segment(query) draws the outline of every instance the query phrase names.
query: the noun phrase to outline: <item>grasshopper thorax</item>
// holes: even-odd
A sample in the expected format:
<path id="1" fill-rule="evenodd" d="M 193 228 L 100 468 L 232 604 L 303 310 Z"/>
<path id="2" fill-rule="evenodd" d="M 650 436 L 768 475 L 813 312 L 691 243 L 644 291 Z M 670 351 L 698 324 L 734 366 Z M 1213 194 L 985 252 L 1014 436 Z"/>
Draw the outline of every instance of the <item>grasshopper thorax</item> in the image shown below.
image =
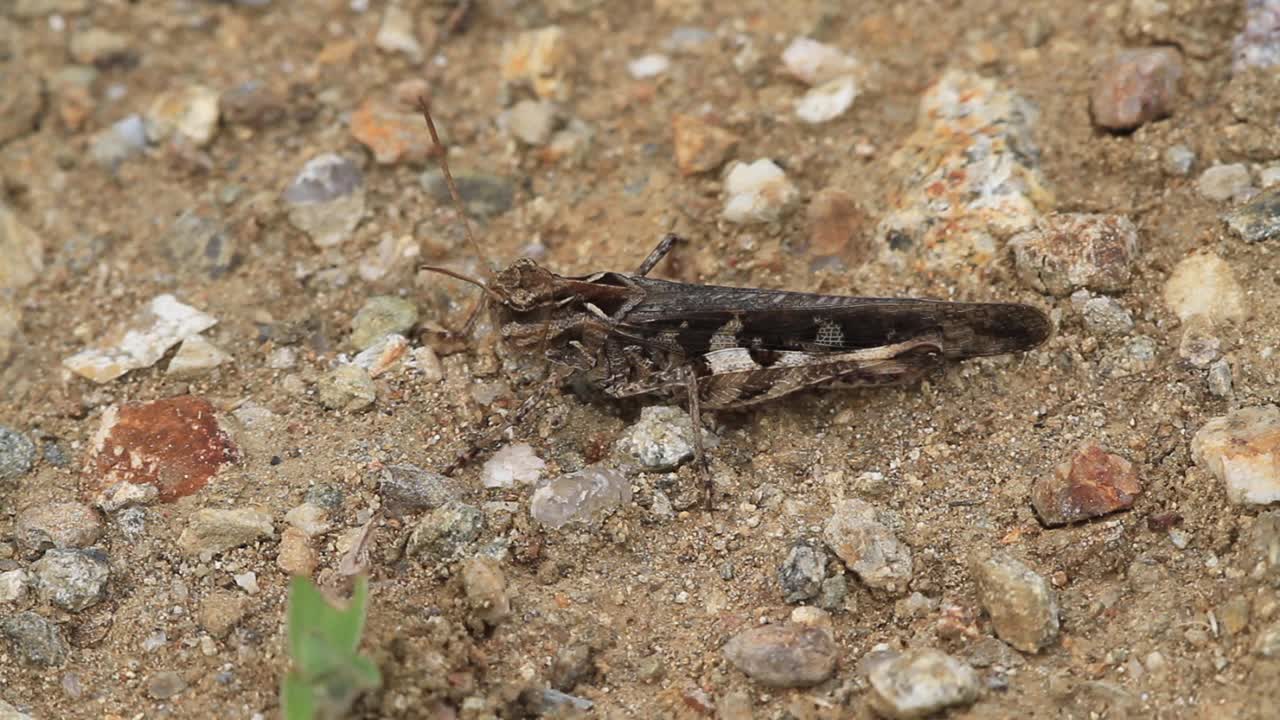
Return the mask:
<path id="1" fill-rule="evenodd" d="M 521 258 L 497 273 L 489 284 L 489 289 L 501 299 L 501 303 L 509 309 L 518 312 L 525 312 L 557 302 L 556 294 L 562 284 L 557 276 L 545 269 L 529 258 Z"/>

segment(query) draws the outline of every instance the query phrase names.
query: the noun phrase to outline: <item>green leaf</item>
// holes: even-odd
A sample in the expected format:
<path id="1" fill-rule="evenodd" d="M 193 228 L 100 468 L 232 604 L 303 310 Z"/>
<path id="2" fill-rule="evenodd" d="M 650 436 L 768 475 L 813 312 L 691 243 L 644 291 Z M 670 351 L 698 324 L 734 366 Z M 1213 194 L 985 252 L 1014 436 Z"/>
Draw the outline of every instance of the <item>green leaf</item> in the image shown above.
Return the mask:
<path id="1" fill-rule="evenodd" d="M 286 620 L 286 627 L 290 654 L 296 661 L 304 656 L 302 645 L 304 638 L 316 633 L 323 633 L 330 614 L 334 612 L 318 589 L 305 577 L 297 576 L 291 581 Z"/>
<path id="2" fill-rule="evenodd" d="M 316 710 L 313 687 L 298 675 L 291 672 L 284 679 L 281 689 L 281 698 L 282 714 L 285 720 L 313 720 Z"/>
<path id="3" fill-rule="evenodd" d="M 355 652 L 358 647 L 365 620 L 365 606 L 368 594 L 368 579 L 360 576 L 356 580 L 352 597 L 346 610 L 334 611 L 333 620 L 329 625 L 331 639 L 336 647 L 341 648 L 349 652 Z"/>

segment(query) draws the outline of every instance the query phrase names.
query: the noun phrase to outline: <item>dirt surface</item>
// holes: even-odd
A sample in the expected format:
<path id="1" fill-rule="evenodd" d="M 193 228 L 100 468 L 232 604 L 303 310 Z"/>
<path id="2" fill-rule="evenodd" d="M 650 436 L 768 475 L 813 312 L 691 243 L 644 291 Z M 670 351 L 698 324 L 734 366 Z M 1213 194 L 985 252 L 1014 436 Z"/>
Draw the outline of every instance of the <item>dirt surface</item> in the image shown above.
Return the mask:
<path id="1" fill-rule="evenodd" d="M 194 393 L 226 415 L 240 458 L 192 496 L 147 506 L 143 533 L 128 536 L 110 513 L 100 542 L 112 569 L 104 600 L 79 613 L 54 608 L 33 595 L 0 611 L 35 610 L 59 625 L 72 647 L 61 667 L 26 664 L 8 647 L 0 655 L 0 698 L 36 717 L 276 717 L 278 679 L 288 667 L 282 622 L 288 575 L 276 564 L 284 514 L 318 486 L 342 491 L 333 531 L 317 539 L 319 584 L 345 593 L 338 541 L 378 506 L 380 469 L 398 463 L 443 467 L 471 429 L 520 402 L 528 369 L 482 339 L 478 350 L 445 343 L 435 328 L 460 325 L 475 288 L 413 268 L 420 260 L 476 270 L 453 210 L 421 189 L 425 157 L 379 165 L 348 129 L 362 99 L 394 99 L 397 84 L 425 77 L 457 170 L 509 177 L 515 189 L 513 208 L 475 226 L 486 254 L 502 264 L 533 249 L 547 266 L 567 274 L 633 269 L 666 230 L 689 237 L 657 275 L 691 281 L 840 293 L 1024 301 L 1052 312 L 1058 326 L 1050 342 L 1022 356 L 966 362 L 908 388 L 803 393 L 749 412 L 717 414 L 712 467 L 720 499 L 714 513 L 700 509 L 695 472 L 633 475 L 634 502 L 596 523 L 551 532 L 529 519 L 529 489 L 482 489 L 477 462 L 460 470 L 468 503 L 515 502 L 510 514 L 487 508 L 481 543 L 505 538 L 511 617 L 488 630 L 472 622 L 455 562 L 420 562 L 402 551 L 417 514 L 380 523 L 370 552 L 371 608 L 363 646 L 383 670 L 384 688 L 357 703 L 355 717 L 481 717 L 518 715 L 523 690 L 556 684 L 611 717 L 732 716 L 744 696 L 757 717 L 870 717 L 858 660 L 875 647 L 935 647 L 961 657 L 991 633 L 968 568 L 973 551 L 1001 547 L 1050 580 L 1059 594 L 1063 633 L 1048 649 L 984 668 L 981 698 L 952 717 L 1269 717 L 1280 700 L 1280 664 L 1252 651 L 1277 602 L 1270 580 L 1249 574 L 1243 541 L 1259 509 L 1229 504 L 1219 481 L 1192 462 L 1189 439 L 1210 417 L 1275 400 L 1280 296 L 1273 246 L 1231 238 L 1218 218 L 1225 206 L 1197 194 L 1195 177 L 1214 162 L 1274 162 L 1268 101 L 1232 79 L 1230 50 L 1244 3 L 1179 2 L 1151 28 L 1126 3 L 978 2 L 864 3 L 663 2 L 482 2 L 424 65 L 374 45 L 384 4 L 355 12 L 345 0 L 264 4 L 105 2 L 60 19 L 9 17 L 21 49 L 7 58 L 5 74 L 49 77 L 69 64 L 68 36 L 95 27 L 124 35 L 130 58 L 100 68 L 81 127 L 70 130 L 50 92 L 37 129 L 0 147 L 6 202 L 45 242 L 44 268 L 34 282 L 2 297 L 21 309 L 21 333 L 0 373 L 0 423 L 65 452 L 63 467 L 43 456 L 31 471 L 0 486 L 0 570 L 30 566 L 12 538 L 25 508 L 81 499 L 92 439 L 106 407 Z M 866 223 L 852 243 L 867 243 L 904 172 L 887 161 L 914 129 L 920 94 L 949 67 L 993 77 L 1040 109 L 1033 130 L 1055 210 L 1126 214 L 1140 230 L 1133 282 L 1119 298 L 1158 350 L 1149 368 L 1120 373 L 1127 338 L 1090 335 L 1068 302 L 1021 286 L 1003 253 L 974 286 L 965 276 L 864 263 L 810 265 L 804 204 L 822 188 L 839 187 L 855 197 Z M 864 497 L 900 518 L 894 529 L 916 558 L 909 589 L 930 601 L 914 604 L 849 579 L 849 597 L 830 612 L 839 660 L 835 677 L 811 689 L 777 690 L 758 685 L 723 659 L 721 645 L 745 627 L 788 618 L 777 571 L 796 539 L 816 539 L 839 497 Z M 232 359 L 198 378 L 173 380 L 163 361 L 100 386 L 67 372 L 60 363 L 166 291 L 219 319 L 205 335 Z M 199 83 L 220 91 L 258 79 L 279 99 L 279 115 L 256 125 L 225 122 L 205 148 L 154 145 L 110 172 L 90 157 L 94 135 L 166 91 Z M 593 130 L 587 153 L 558 158 L 516 142 L 496 124 L 504 103 L 528 92 L 502 89 L 501 49 L 520 32 L 553 24 L 567 31 L 565 113 Z M 421 312 L 410 341 L 434 347 L 445 363 L 442 383 L 405 370 L 378 376 L 375 406 L 357 414 L 322 408 L 315 386 L 347 347 L 352 318 L 371 295 L 410 298 Z M 710 119 L 742 137 L 733 158 L 774 158 L 800 190 L 800 207 L 775 223 L 742 227 L 725 222 L 720 174 L 680 175 L 673 156 L 672 116 L 710 110 Z M 1180 325 L 1160 297 L 1173 265 L 1196 249 L 1212 249 L 1233 267 L 1253 315 L 1220 335 L 1235 386 L 1229 399 L 1209 393 L 1204 372 L 1179 358 Z M 1186 69 L 1172 117 L 1121 135 L 1093 127 L 1087 99 L 1097 64 L 1124 46 L 1178 43 Z M 1091 438 L 1134 463 L 1145 490 L 1130 510 L 1070 527 L 1043 528 L 1029 504 L 1030 485 Z M 307 160 L 329 151 L 354 159 L 364 168 L 365 218 L 346 242 L 323 250 L 289 224 L 280 195 Z M 516 432 L 558 474 L 600 459 L 637 416 L 637 408 L 562 393 Z M 784 74 L 779 56 L 792 38 L 807 35 L 851 52 L 872 71 L 851 109 L 828 124 L 803 125 L 790 109 L 804 87 Z M 206 558 L 185 553 L 176 541 L 197 509 L 252 506 L 272 515 L 276 536 Z M 211 214 L 234 240 L 235 262 L 214 274 L 172 248 L 173 219 L 193 207 Z M 715 35 L 655 79 L 633 79 L 626 67 L 684 25 Z M 410 237 L 421 254 L 370 282 L 356 268 L 384 238 Z M 243 618 L 210 644 L 200 608 L 215 593 L 243 596 Z M 279 416 L 269 427 L 241 427 L 229 416 L 249 400 Z M 1197 155 L 1189 177 L 1165 172 L 1164 151 L 1181 143 Z M 408 3 L 423 41 L 448 6 Z M 179 673 L 186 689 L 159 700 L 150 680 L 163 670 Z M 740 36 L 752 40 L 761 59 L 744 71 L 734 66 Z M 267 358 L 282 345 L 298 350 L 294 368 L 271 369 Z M 1149 518 L 1180 515 L 1185 548 Z M 1243 623 L 1220 623 L 1233 598 L 1246 598 Z M 970 619 L 973 634 L 940 631 L 956 616 Z M 495 389 L 496 401 L 479 406 L 473 384 Z M 676 513 L 654 512 L 657 490 L 674 502 Z M 85 258 L 82 237 L 106 238 Z M 256 572 L 256 593 L 233 578 Z"/>

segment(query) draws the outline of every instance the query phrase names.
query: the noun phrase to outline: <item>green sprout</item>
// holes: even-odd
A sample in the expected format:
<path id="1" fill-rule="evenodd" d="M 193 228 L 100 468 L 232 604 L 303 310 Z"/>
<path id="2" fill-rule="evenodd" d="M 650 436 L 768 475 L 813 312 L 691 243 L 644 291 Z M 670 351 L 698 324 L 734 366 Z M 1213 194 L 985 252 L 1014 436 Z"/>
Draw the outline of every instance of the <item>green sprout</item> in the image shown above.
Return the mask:
<path id="1" fill-rule="evenodd" d="M 356 652 L 365 620 L 368 580 L 361 576 L 356 581 L 353 595 L 345 610 L 333 607 L 310 580 L 304 577 L 295 577 L 291 582 L 286 621 L 288 645 L 294 668 L 284 677 L 281 688 L 281 703 L 285 720 L 335 719 L 344 716 L 361 693 L 381 686 L 381 675 L 373 660 Z"/>

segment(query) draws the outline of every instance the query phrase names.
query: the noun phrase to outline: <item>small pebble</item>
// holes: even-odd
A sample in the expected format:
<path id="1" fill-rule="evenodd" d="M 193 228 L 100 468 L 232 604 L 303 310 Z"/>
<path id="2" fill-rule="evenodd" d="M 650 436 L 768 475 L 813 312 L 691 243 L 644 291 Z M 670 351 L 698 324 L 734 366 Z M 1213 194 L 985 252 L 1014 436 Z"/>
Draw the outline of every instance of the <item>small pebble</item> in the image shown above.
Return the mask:
<path id="1" fill-rule="evenodd" d="M 1231 231 L 1247 242 L 1259 242 L 1280 237 L 1280 185 L 1276 185 L 1258 195 L 1243 205 L 1225 214 L 1223 220 Z"/>
<path id="2" fill-rule="evenodd" d="M 384 511 L 392 518 L 437 508 L 451 501 L 462 499 L 464 488 L 458 480 L 425 470 L 413 464 L 398 464 L 385 467 L 382 471 L 378 491 L 382 498 Z"/>
<path id="3" fill-rule="evenodd" d="M 671 66 L 670 60 L 667 56 L 660 54 L 649 54 L 629 61 L 627 65 L 628 73 L 635 79 L 648 79 L 656 77 L 666 72 Z"/>
<path id="4" fill-rule="evenodd" d="M 257 574 L 253 571 L 245 571 L 247 572 L 233 574 L 232 578 L 237 585 L 251 595 L 255 595 L 261 590 L 257 580 Z"/>
<path id="5" fill-rule="evenodd" d="M 45 246 L 44 238 L 20 220 L 17 213 L 0 201 L 0 291 L 21 288 L 31 283 L 41 276 L 44 269 L 43 255 Z"/>
<path id="6" fill-rule="evenodd" d="M 0 604 L 8 604 L 17 603 L 23 600 L 31 583 L 31 578 L 25 570 L 20 568 L 11 570 L 0 572 Z"/>
<path id="7" fill-rule="evenodd" d="M 873 247 L 866 241 L 869 219 L 852 195 L 840 188 L 828 187 L 817 192 L 810 201 L 806 211 L 809 228 L 809 246 L 807 250 L 814 258 L 813 262 L 821 264 L 833 261 L 847 267 L 855 267 L 869 258 Z"/>
<path id="8" fill-rule="evenodd" d="M 95 134 L 90 142 L 90 155 L 98 165 L 109 171 L 114 173 L 121 163 L 139 154 L 147 147 L 148 141 L 145 121 L 141 115 L 134 114 L 127 116 Z"/>
<path id="9" fill-rule="evenodd" d="M 473 217 L 484 218 L 496 217 L 510 210 L 514 203 L 515 189 L 510 179 L 501 176 L 451 168 L 451 172 L 467 213 Z M 451 195 L 439 168 L 425 171 L 420 177 L 420 182 L 425 191 L 438 203 L 446 207 L 453 207 Z"/>
<path id="10" fill-rule="evenodd" d="M 402 54 L 415 63 L 420 63 L 424 58 L 424 51 L 415 33 L 413 16 L 407 9 L 396 3 L 389 3 L 384 11 L 380 25 L 374 39 L 375 45 L 383 51 Z"/>
<path id="11" fill-rule="evenodd" d="M 338 366 L 320 378 L 316 386 L 318 399 L 321 405 L 327 409 L 355 413 L 369 409 L 376 400 L 376 387 L 368 371 L 361 367 L 351 364 Z"/>
<path id="12" fill-rule="evenodd" d="M 639 420 L 625 431 L 616 443 L 615 448 L 618 453 L 638 463 L 643 472 L 665 472 L 673 470 L 694 457 L 693 432 L 691 417 L 684 410 L 673 406 L 649 406 L 642 409 Z M 704 448 L 714 448 L 719 440 L 702 428 Z"/>
<path id="13" fill-rule="evenodd" d="M 362 171 L 352 161 L 335 154 L 323 154 L 309 160 L 281 196 L 288 209 L 288 217 L 291 224 L 300 231 L 308 235 L 318 247 L 330 247 L 338 245 L 350 238 L 362 218 L 365 208 L 365 200 Z"/>
<path id="14" fill-rule="evenodd" d="M 462 567 L 462 578 L 464 590 L 472 616 L 485 626 L 495 626 L 510 616 L 512 611 L 507 588 L 507 581 L 499 563 L 491 558 L 475 557 L 465 560 Z"/>
<path id="15" fill-rule="evenodd" d="M 59 502 L 41 504 L 24 509 L 17 514 L 14 536 L 19 546 L 28 557 L 35 558 L 49 548 L 68 549 L 86 548 L 96 543 L 102 536 L 104 529 L 100 514 L 90 506 L 76 502 Z"/>
<path id="16" fill-rule="evenodd" d="M 793 543 L 787 557 L 778 571 L 779 579 L 783 593 L 784 602 L 797 603 L 813 599 L 821 590 L 826 574 L 826 556 L 823 550 L 805 541 L 801 540 Z"/>
<path id="17" fill-rule="evenodd" d="M 508 132 L 518 140 L 528 145 L 539 146 L 547 144 L 557 127 L 559 119 L 559 112 L 555 104 L 547 101 L 521 100 L 503 115 Z"/>
<path id="18" fill-rule="evenodd" d="M 1196 154 L 1191 149 L 1184 145 L 1176 145 L 1168 148 L 1163 155 L 1164 170 L 1170 175 L 1182 177 L 1189 174 L 1196 160 Z"/>
<path id="19" fill-rule="evenodd" d="M 166 375 L 176 378 L 193 378 L 208 374 L 212 370 L 231 360 L 231 356 L 201 336 L 196 335 L 185 340 L 166 368 Z"/>
<path id="20" fill-rule="evenodd" d="M 697 116 L 685 114 L 676 114 L 672 121 L 673 141 L 677 166 L 681 173 L 686 176 L 712 171 L 720 167 L 732 154 L 740 141 L 740 137 Z"/>
<path id="21" fill-rule="evenodd" d="M 227 590 L 213 590 L 201 600 L 196 618 L 201 628 L 215 638 L 224 639 L 245 616 L 251 603 L 242 593 Z"/>
<path id="22" fill-rule="evenodd" d="M 463 549 L 477 540 L 485 524 L 484 514 L 477 508 L 461 502 L 453 501 L 433 510 L 415 525 L 409 537 L 405 552 L 411 557 L 417 557 L 429 562 L 447 562 L 457 558 Z"/>
<path id="23" fill-rule="evenodd" d="M 221 217 L 215 213 L 192 209 L 179 214 L 164 237 L 164 248 L 170 262 L 177 271 L 216 279 L 226 274 L 237 261 L 238 243 L 234 233 L 228 231 Z"/>
<path id="24" fill-rule="evenodd" d="M 557 529 L 571 522 L 590 522 L 602 514 L 616 507 L 623 506 L 631 502 L 632 492 L 630 482 L 624 473 L 612 468 L 597 465 L 554 478 L 535 491 L 530 502 L 530 514 L 536 521 L 553 529 Z"/>
<path id="25" fill-rule="evenodd" d="M 32 611 L 25 611 L 0 617 L 0 634 L 8 638 L 17 657 L 29 664 L 50 667 L 56 667 L 64 664 L 70 651 L 70 647 L 57 624 Z"/>
<path id="26" fill-rule="evenodd" d="M 1089 299 L 1083 304 L 1082 315 L 1085 327 L 1094 335 L 1103 336 L 1121 336 L 1129 334 L 1134 329 L 1134 321 L 1128 310 L 1116 300 L 1110 297 L 1103 296 Z"/>
<path id="27" fill-rule="evenodd" d="M 1224 486 L 1228 500 L 1238 504 L 1263 505 L 1280 501 L 1280 434 L 1280 408 L 1275 405 L 1243 407 L 1226 415 L 1211 419 L 1197 431 L 1191 442 L 1192 459 L 1212 473 Z"/>
<path id="28" fill-rule="evenodd" d="M 425 382 L 432 383 L 441 382 L 444 378 L 444 368 L 439 358 L 432 348 L 426 345 L 413 349 L 411 353 L 413 364 L 421 374 Z"/>
<path id="29" fill-rule="evenodd" d="M 1223 202 L 1240 197 L 1251 190 L 1251 178 L 1247 167 L 1242 163 L 1214 165 L 1204 170 L 1197 181 L 1197 189 L 1204 198 L 1217 202 Z"/>
<path id="30" fill-rule="evenodd" d="M 249 80 L 224 91 L 218 100 L 223 121 L 227 124 L 258 129 L 264 129 L 279 124 L 287 115 L 287 104 L 285 100 L 260 80 Z"/>
<path id="31" fill-rule="evenodd" d="M 856 75 L 859 69 L 857 61 L 837 48 L 805 37 L 796 37 L 782 53 L 782 62 L 788 73 L 810 86 L 820 85 L 842 76 Z"/>
<path id="32" fill-rule="evenodd" d="M 404 358 L 408 351 L 408 340 L 402 335 L 395 333 L 390 333 L 381 337 L 356 355 L 352 360 L 352 364 L 365 369 L 371 378 L 376 378 L 394 368 L 400 360 Z"/>
<path id="33" fill-rule="evenodd" d="M 1166 47 L 1158 47 L 1122 51 L 1104 65 L 1090 95 L 1090 105 L 1094 122 L 1101 127 L 1113 130 L 1128 130 L 1169 115 L 1177 95 L 1178 85 L 1183 73 L 1181 56 L 1177 49 Z"/>
<path id="34" fill-rule="evenodd" d="M 1086 442 L 1077 449 L 1069 461 L 1057 465 L 1052 472 L 1041 476 L 1033 486 L 1031 495 L 1033 507 L 1045 525 L 1053 526 L 1076 522 L 1129 508 L 1143 489 L 1133 464 L 1121 457 L 1107 452 L 1095 442 Z"/>
<path id="35" fill-rule="evenodd" d="M 1137 229 L 1127 217 L 1115 215 L 1081 214 L 1059 214 L 1043 218 L 1035 229 L 1018 234 L 1008 242 L 1014 251 L 1016 272 L 1023 283 L 1036 291 L 1061 297 L 1081 288 L 1102 292 L 1115 292 L 1127 289 L 1131 281 L 1133 264 L 1137 254 Z"/>
<path id="36" fill-rule="evenodd" d="M 1211 325 L 1226 323 L 1240 323 L 1247 315 L 1244 293 L 1228 263 L 1217 255 L 1209 252 L 1199 252 L 1183 259 L 1174 268 L 1163 289 L 1164 302 L 1184 324 L 1196 317 L 1202 318 Z"/>
<path id="37" fill-rule="evenodd" d="M 105 595 L 105 587 L 110 574 L 110 569 L 105 555 L 99 550 L 72 550 L 50 549 L 31 566 L 35 588 L 41 599 L 69 612 L 79 612 L 101 601 Z"/>
<path id="38" fill-rule="evenodd" d="M 706 50 L 713 49 L 716 37 L 714 33 L 699 27 L 681 26 L 673 29 L 669 36 L 661 42 L 663 49 L 674 54 L 698 54 Z"/>
<path id="39" fill-rule="evenodd" d="M 211 143 L 218 127 L 220 94 L 216 91 L 203 85 L 190 85 L 163 93 L 155 99 L 145 114 L 147 137 L 154 144 L 174 137 L 197 147 L 205 147 Z"/>
<path id="40" fill-rule="evenodd" d="M 872 708 L 882 716 L 896 720 L 912 720 L 933 715 L 948 707 L 971 704 L 978 698 L 979 682 L 976 672 L 968 665 L 936 649 L 927 648 L 908 651 L 891 660 L 877 665 L 869 674 L 871 689 L 868 699 Z"/>
<path id="41" fill-rule="evenodd" d="M 810 124 L 819 124 L 828 122 L 844 114 L 852 105 L 858 93 L 856 82 L 852 76 L 841 76 L 810 89 L 796 102 L 795 109 L 796 115 L 804 122 Z"/>
<path id="42" fill-rule="evenodd" d="M 504 447 L 497 451 L 482 465 L 481 476 L 483 486 L 487 488 L 509 488 L 518 483 L 529 485 L 537 483 L 546 467 L 546 463 L 536 456 L 532 447 L 524 443 L 516 443 Z"/>
<path id="43" fill-rule="evenodd" d="M 722 216 L 730 222 L 738 224 L 762 223 L 776 221 L 798 198 L 799 194 L 796 188 L 777 165 L 768 159 L 761 159 L 751 163 L 736 163 L 731 166 L 725 181 L 726 202 Z"/>
<path id="44" fill-rule="evenodd" d="M 428 159 L 435 148 L 420 114 L 405 111 L 375 98 L 368 98 L 351 114 L 350 125 L 351 135 L 372 153 L 376 162 L 381 165 L 409 164 L 420 165 Z"/>
<path id="45" fill-rule="evenodd" d="M 1233 40 L 1233 70 L 1237 73 L 1242 73 L 1251 68 L 1272 68 L 1280 64 L 1280 7 L 1275 0 L 1250 0 L 1243 4 L 1243 29 Z M 1237 19 L 1236 27 L 1241 26 Z"/>
<path id="46" fill-rule="evenodd" d="M 560 27 L 554 25 L 534 30 L 524 31 L 504 44 L 501 55 L 501 75 L 504 82 L 514 85 L 528 85 L 542 99 L 561 101 L 567 100 L 572 89 L 567 77 L 569 69 L 573 64 L 573 53 L 569 45 L 568 34 Z"/>
<path id="47" fill-rule="evenodd" d="M 124 35 L 96 27 L 92 27 L 86 30 L 72 34 L 69 43 L 69 52 L 72 59 L 79 64 L 103 67 L 119 63 L 124 64 L 132 61 L 134 57 L 130 38 Z"/>
<path id="48" fill-rule="evenodd" d="M 264 512 L 251 508 L 218 509 L 204 508 L 194 512 L 178 540 L 179 547 L 189 555 L 218 555 L 228 550 L 275 535 L 271 516 Z"/>
<path id="49" fill-rule="evenodd" d="M 309 536 L 304 532 L 295 527 L 287 527 L 282 533 L 276 559 L 277 564 L 283 572 L 291 576 L 300 576 L 309 577 L 313 575 L 319 562 L 316 551 L 312 548 Z"/>
<path id="50" fill-rule="evenodd" d="M 723 648 L 723 654 L 732 665 L 757 682 L 769 688 L 786 688 L 809 687 L 825 681 L 833 674 L 839 650 L 829 633 L 819 628 L 795 624 L 755 626 L 730 638 Z"/>
<path id="51" fill-rule="evenodd" d="M 5 88 L 6 92 L 0 99 L 0 145 L 29 134 L 38 128 L 43 109 L 45 88 L 39 73 L 28 68 L 0 66 L 0 82 Z"/>
<path id="52" fill-rule="evenodd" d="M 1207 387 L 1210 393 L 1216 397 L 1228 400 L 1232 395 L 1232 388 L 1233 382 L 1230 364 L 1224 359 L 1219 359 L 1211 364 L 1206 376 Z"/>
<path id="53" fill-rule="evenodd" d="M 304 502 L 289 510 L 285 515 L 286 522 L 310 538 L 317 537 L 326 533 L 331 529 L 332 525 L 329 519 L 329 511 L 311 502 Z"/>
<path id="54" fill-rule="evenodd" d="M 354 349 L 361 350 L 369 347 L 388 334 L 407 335 L 419 319 L 418 306 L 410 300 L 390 295 L 381 295 L 368 298 L 351 321 L 351 333 L 348 344 Z"/>
<path id="55" fill-rule="evenodd" d="M 9 480 L 25 475 L 33 466 L 37 455 L 36 446 L 26 435 L 5 426 L 0 426 L 0 481 Z"/>
<path id="56" fill-rule="evenodd" d="M 168 700 L 182 693 L 186 689 L 187 684 L 182 675 L 174 671 L 159 671 L 152 674 L 147 680 L 146 689 L 148 696 L 155 700 Z"/>
<path id="57" fill-rule="evenodd" d="M 1269 659 L 1273 659 L 1280 658 L 1280 623 L 1275 623 L 1262 629 L 1258 634 L 1253 647 L 1254 652 L 1257 656 Z"/>
<path id="58" fill-rule="evenodd" d="M 823 540 L 845 564 L 868 587 L 897 593 L 905 589 L 912 576 L 913 566 L 910 548 L 899 541 L 885 521 L 889 516 L 861 499 L 847 499 L 839 502 L 823 527 Z"/>
<path id="59" fill-rule="evenodd" d="M 970 570 L 976 580 L 980 604 L 990 616 L 997 636 L 1018 650 L 1029 653 L 1037 653 L 1057 640 L 1060 625 L 1058 604 L 1056 594 L 1045 579 L 1021 562 L 1002 552 L 981 552 L 972 559 Z"/>

